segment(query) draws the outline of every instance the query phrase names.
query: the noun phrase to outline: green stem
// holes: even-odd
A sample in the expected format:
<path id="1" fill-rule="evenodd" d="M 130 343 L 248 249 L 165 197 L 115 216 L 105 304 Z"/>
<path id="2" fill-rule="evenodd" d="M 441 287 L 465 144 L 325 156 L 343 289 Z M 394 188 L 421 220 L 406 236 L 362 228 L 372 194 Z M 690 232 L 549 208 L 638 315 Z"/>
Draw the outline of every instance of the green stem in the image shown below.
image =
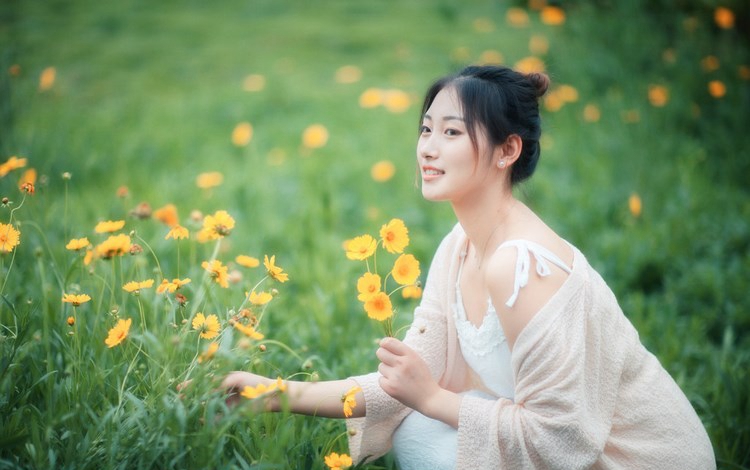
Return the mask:
<path id="1" fill-rule="evenodd" d="M 209 276 L 209 272 L 205 269 L 201 280 L 199 289 L 189 317 L 191 320 L 200 307 L 207 293 L 208 288 L 206 284 L 206 280 Z M 216 242 L 214 249 L 208 261 L 210 263 L 215 260 L 218 254 L 221 243 L 222 238 L 218 238 Z"/>
<path id="2" fill-rule="evenodd" d="M 258 343 L 261 344 L 271 344 L 276 345 L 281 347 L 291 354 L 297 359 L 300 361 L 303 361 L 303 358 L 297 353 L 288 346 L 285 344 L 279 341 L 275 340 L 269 340 L 264 340 Z"/>
<path id="3" fill-rule="evenodd" d="M 164 278 L 163 272 L 161 267 L 157 256 L 151 246 L 141 237 L 136 232 L 135 236 L 150 252 L 157 266 L 158 271 L 161 278 Z M 178 273 L 177 277 L 179 277 L 179 251 L 178 252 Z M 179 250 L 179 245 L 177 249 Z"/>
<path id="4" fill-rule="evenodd" d="M 137 301 L 139 309 L 140 317 L 141 317 L 142 329 L 144 333 L 147 331 L 147 327 L 146 322 L 143 306 L 140 298 L 140 294 L 138 295 L 137 296 Z"/>
<path id="5" fill-rule="evenodd" d="M 115 415 L 117 415 L 122 405 L 123 401 L 124 390 L 127 382 L 128 377 L 135 365 L 138 356 L 141 351 L 142 344 L 138 343 L 138 349 L 135 354 L 129 365 L 124 378 L 123 378 L 119 392 L 118 403 L 116 408 Z"/>

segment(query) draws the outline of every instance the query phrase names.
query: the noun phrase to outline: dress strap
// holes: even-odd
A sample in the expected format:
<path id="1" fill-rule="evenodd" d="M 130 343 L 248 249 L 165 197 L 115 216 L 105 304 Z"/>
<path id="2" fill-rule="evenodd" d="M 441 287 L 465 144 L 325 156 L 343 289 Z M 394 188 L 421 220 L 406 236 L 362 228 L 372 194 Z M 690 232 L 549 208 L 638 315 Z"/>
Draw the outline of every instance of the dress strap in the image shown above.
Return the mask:
<path id="1" fill-rule="evenodd" d="M 534 256 L 536 263 L 536 271 L 538 275 L 544 277 L 550 275 L 551 271 L 548 261 L 552 263 L 569 274 L 573 271 L 566 265 L 558 256 L 543 246 L 527 240 L 509 240 L 500 245 L 498 249 L 509 246 L 515 246 L 518 251 L 518 257 L 516 263 L 514 286 L 513 293 L 506 303 L 506 307 L 512 307 L 517 299 L 521 288 L 525 287 L 528 283 L 531 260 L 530 259 L 530 252 Z"/>

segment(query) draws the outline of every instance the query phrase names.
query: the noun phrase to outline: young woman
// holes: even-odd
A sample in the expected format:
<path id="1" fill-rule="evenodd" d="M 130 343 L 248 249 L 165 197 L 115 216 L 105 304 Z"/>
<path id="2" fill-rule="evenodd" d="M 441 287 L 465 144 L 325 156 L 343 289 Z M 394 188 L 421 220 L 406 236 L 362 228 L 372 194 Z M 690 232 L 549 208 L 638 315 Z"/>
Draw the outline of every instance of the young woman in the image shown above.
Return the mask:
<path id="1" fill-rule="evenodd" d="M 355 385 L 361 387 L 349 426 L 350 450 L 355 462 L 377 458 L 393 448 L 400 469 L 507 468 L 614 468 L 702 469 L 715 468 L 713 450 L 702 423 L 676 383 L 640 342 L 637 333 L 620 309 L 610 289 L 580 251 L 559 236 L 513 195 L 513 186 L 531 176 L 539 158 L 540 119 L 537 102 L 550 84 L 545 74 L 525 75 L 504 67 L 474 66 L 435 82 L 425 97 L 417 153 L 424 198 L 450 202 L 459 222 L 443 240 L 432 261 L 421 302 L 404 340 L 384 338 L 376 354 L 380 362 L 377 373 L 342 380 L 314 383 L 288 382 L 287 395 L 292 412 L 343 418 L 341 396 Z M 223 380 L 233 402 L 243 386 L 271 382 L 268 378 L 237 371 Z M 280 408 L 275 397 L 265 404 L 270 410 Z"/>

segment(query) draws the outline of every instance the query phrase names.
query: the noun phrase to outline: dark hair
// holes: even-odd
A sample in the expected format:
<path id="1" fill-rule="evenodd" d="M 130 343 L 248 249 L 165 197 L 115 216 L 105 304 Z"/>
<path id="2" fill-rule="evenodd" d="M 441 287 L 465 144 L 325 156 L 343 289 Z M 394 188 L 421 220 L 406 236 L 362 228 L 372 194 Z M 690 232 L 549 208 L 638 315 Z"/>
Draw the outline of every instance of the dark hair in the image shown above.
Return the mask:
<path id="1" fill-rule="evenodd" d="M 504 143 L 511 134 L 518 134 L 522 141 L 522 150 L 519 159 L 513 164 L 511 172 L 511 184 L 519 183 L 530 177 L 535 170 L 540 154 L 541 119 L 539 113 L 538 99 L 545 94 L 550 82 L 546 74 L 540 73 L 524 74 L 502 66 L 468 66 L 457 74 L 438 79 L 428 90 L 422 108 L 422 116 L 426 113 L 437 95 L 443 89 L 452 88 L 456 91 L 470 137 L 475 149 L 479 148 L 477 138 L 477 129 L 483 130 L 488 138 L 489 144 L 493 147 Z"/>

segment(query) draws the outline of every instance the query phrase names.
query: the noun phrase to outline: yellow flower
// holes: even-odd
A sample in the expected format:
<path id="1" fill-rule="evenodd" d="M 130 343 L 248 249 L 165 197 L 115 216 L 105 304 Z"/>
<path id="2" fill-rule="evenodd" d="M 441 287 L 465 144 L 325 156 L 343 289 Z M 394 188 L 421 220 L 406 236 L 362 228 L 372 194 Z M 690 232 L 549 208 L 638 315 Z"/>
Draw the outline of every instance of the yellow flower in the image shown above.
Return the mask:
<path id="1" fill-rule="evenodd" d="M 253 399 L 258 397 L 268 392 L 269 388 L 264 384 L 260 384 L 255 387 L 249 386 L 245 386 L 241 392 L 240 395 L 248 399 Z"/>
<path id="2" fill-rule="evenodd" d="M 225 210 L 220 210 L 212 215 L 205 216 L 203 223 L 203 231 L 206 231 L 208 236 L 212 239 L 221 238 L 230 234 L 235 225 L 235 221 Z"/>
<path id="3" fill-rule="evenodd" d="M 371 297 L 381 291 L 381 279 L 379 275 L 367 272 L 358 279 L 357 285 L 357 289 L 359 293 L 358 300 L 365 302 Z"/>
<path id="4" fill-rule="evenodd" d="M 401 254 L 396 260 L 393 268 L 391 272 L 394 280 L 401 285 L 411 285 L 415 283 L 420 274 L 419 262 L 412 254 Z"/>
<path id="5" fill-rule="evenodd" d="M 118 345 L 124 341 L 127 338 L 132 321 L 132 319 L 119 319 L 117 323 L 113 328 L 108 331 L 108 336 L 105 340 L 105 344 L 110 348 Z"/>
<path id="6" fill-rule="evenodd" d="M 383 241 L 383 245 L 386 250 L 391 253 L 402 253 L 409 243 L 408 230 L 403 221 L 399 219 L 392 219 L 391 221 L 381 227 L 380 232 L 380 236 Z"/>
<path id="7" fill-rule="evenodd" d="M 378 321 L 383 321 L 393 316 L 392 304 L 389 296 L 385 292 L 380 292 L 373 295 L 365 302 L 364 307 L 368 317 Z"/>
<path id="8" fill-rule="evenodd" d="M 485 65 L 497 64 L 501 64 L 504 62 L 504 58 L 502 54 L 498 51 L 494 50 L 486 50 L 481 53 L 479 60 L 479 63 Z"/>
<path id="9" fill-rule="evenodd" d="M 35 192 L 34 182 L 25 181 L 24 183 L 23 178 L 19 183 L 19 190 L 22 192 L 33 195 Z M 28 170 L 30 171 L 34 171 L 33 168 L 32 170 Z"/>
<path id="10" fill-rule="evenodd" d="M 375 253 L 377 246 L 377 242 L 371 235 L 365 234 L 366 235 L 359 236 L 345 242 L 344 247 L 346 251 L 346 257 L 351 260 L 365 260 Z"/>
<path id="11" fill-rule="evenodd" d="M 205 229 L 200 229 L 196 234 L 195 239 L 200 243 L 206 243 L 210 241 L 214 240 L 218 238 L 213 231 Z"/>
<path id="12" fill-rule="evenodd" d="M 391 179 L 395 174 L 396 169 L 394 164 L 388 160 L 384 160 L 375 163 L 371 169 L 371 176 L 375 182 L 385 182 Z"/>
<path id="13" fill-rule="evenodd" d="M 10 224 L 0 223 L 0 252 L 8 253 L 14 250 L 14 248 L 20 244 L 20 231 L 15 228 Z"/>
<path id="14" fill-rule="evenodd" d="M 522 73 L 544 72 L 545 68 L 545 64 L 542 60 L 538 58 L 533 56 L 529 56 L 519 60 L 515 64 L 513 68 Z"/>
<path id="15" fill-rule="evenodd" d="M 542 23 L 549 25 L 560 25 L 564 23 L 566 19 L 564 10 L 558 7 L 554 6 L 546 6 L 542 8 L 541 15 L 541 19 Z"/>
<path id="16" fill-rule="evenodd" d="M 97 233 L 110 233 L 118 231 L 122 229 L 125 224 L 125 220 L 121 220 L 113 221 L 109 220 L 100 222 L 95 226 L 94 231 Z"/>
<path id="17" fill-rule="evenodd" d="M 621 111 L 621 118 L 623 122 L 630 123 L 635 123 L 640 121 L 640 112 L 636 109 L 629 109 L 627 110 Z"/>
<path id="18" fill-rule="evenodd" d="M 235 258 L 235 262 L 241 266 L 252 268 L 259 266 L 260 262 L 257 258 L 245 255 L 239 255 Z"/>
<path id="19" fill-rule="evenodd" d="M 588 122 L 598 122 L 601 116 L 601 113 L 598 107 L 594 104 L 588 104 L 584 107 L 583 114 L 584 120 Z"/>
<path id="20" fill-rule="evenodd" d="M 343 404 L 343 410 L 345 417 L 349 417 L 353 414 L 352 410 L 357 406 L 356 398 L 356 394 L 362 391 L 361 387 L 355 386 L 349 390 L 342 396 L 341 400 Z"/>
<path id="21" fill-rule="evenodd" d="M 250 92 L 254 92 L 261 91 L 265 87 L 266 81 L 265 76 L 258 74 L 249 74 L 243 81 L 243 90 Z"/>
<path id="22" fill-rule="evenodd" d="M 559 94 L 553 92 L 546 95 L 543 100 L 546 109 L 551 112 L 555 112 L 560 110 L 565 103 L 564 102 Z"/>
<path id="23" fill-rule="evenodd" d="M 24 172 L 19 180 L 19 189 L 30 194 L 34 194 L 34 185 L 36 184 L 37 176 L 37 172 L 34 168 L 30 168 Z"/>
<path id="24" fill-rule="evenodd" d="M 350 456 L 346 454 L 338 454 L 332 451 L 329 455 L 325 456 L 324 460 L 326 465 L 332 470 L 343 470 L 348 468 L 352 466 L 353 462 Z"/>
<path id="25" fill-rule="evenodd" d="M 153 212 L 153 217 L 159 221 L 163 223 L 169 227 L 176 227 L 179 223 L 179 219 L 177 209 L 175 205 L 170 203 L 158 209 Z"/>
<path id="26" fill-rule="evenodd" d="M 726 87 L 722 81 L 718 80 L 711 80 L 708 85 L 708 89 L 711 96 L 718 99 L 723 97 L 726 93 Z"/>
<path id="27" fill-rule="evenodd" d="M 303 133 L 302 140 L 303 146 L 310 149 L 320 148 L 326 145 L 329 137 L 328 131 L 322 124 L 315 124 L 306 128 Z"/>
<path id="28" fill-rule="evenodd" d="M 150 288 L 153 286 L 154 280 L 152 279 L 141 281 L 131 281 L 125 284 L 123 287 L 124 290 L 130 293 L 139 292 L 141 289 Z"/>
<path id="29" fill-rule="evenodd" d="M 93 260 L 95 256 L 95 252 L 93 249 L 89 249 L 86 253 L 83 261 L 85 266 L 88 266 Z"/>
<path id="30" fill-rule="evenodd" d="M 459 46 L 452 50 L 450 55 L 451 59 L 457 62 L 468 62 L 471 58 L 472 54 L 468 47 L 463 46 Z"/>
<path id="31" fill-rule="evenodd" d="M 655 107 L 661 107 L 665 106 L 669 99 L 669 94 L 668 90 L 665 86 L 659 85 L 649 85 L 648 90 L 648 98 L 651 105 Z"/>
<path id="32" fill-rule="evenodd" d="M 373 108 L 378 106 L 382 104 L 384 100 L 384 94 L 381 89 L 373 88 L 368 88 L 360 95 L 359 102 L 360 107 L 365 108 Z"/>
<path id="33" fill-rule="evenodd" d="M 280 376 L 277 376 L 277 379 L 275 384 L 277 389 L 282 392 L 286 392 L 287 388 L 287 385 L 285 384 Z"/>
<path id="34" fill-rule="evenodd" d="M 700 60 L 700 64 L 702 69 L 706 72 L 712 72 L 718 70 L 720 66 L 719 58 L 714 55 L 709 55 Z"/>
<path id="35" fill-rule="evenodd" d="M 221 287 L 225 288 L 229 288 L 228 279 L 228 267 L 223 265 L 219 260 L 212 260 L 210 263 L 207 261 L 202 262 L 201 267 L 210 273 L 210 275 Z"/>
<path id="36" fill-rule="evenodd" d="M 219 172 L 206 172 L 198 175 L 196 179 L 196 184 L 198 188 L 203 189 L 208 189 L 219 186 L 223 181 L 223 174 Z"/>
<path id="37" fill-rule="evenodd" d="M 248 325 L 244 325 L 236 321 L 233 325 L 234 327 L 245 335 L 254 340 L 260 340 L 264 338 L 264 335 L 256 331 L 253 327 Z"/>
<path id="38" fill-rule="evenodd" d="M 200 333 L 200 337 L 204 339 L 212 339 L 219 335 L 220 325 L 218 318 L 214 313 L 206 316 L 202 313 L 197 313 L 192 322 L 192 326 L 194 330 L 198 330 Z"/>
<path id="39" fill-rule="evenodd" d="M 283 272 L 282 268 L 275 265 L 275 254 L 269 259 L 267 255 L 264 255 L 264 265 L 267 271 L 268 275 L 279 282 L 283 283 L 288 281 L 288 274 Z"/>
<path id="40" fill-rule="evenodd" d="M 173 293 L 184 285 L 191 282 L 191 278 L 186 278 L 181 280 L 175 277 L 171 282 L 164 278 L 161 283 L 157 288 L 156 292 L 160 294 L 166 292 Z"/>
<path id="41" fill-rule="evenodd" d="M 394 89 L 396 90 L 388 90 L 385 95 L 383 104 L 387 110 L 393 113 L 401 113 L 406 111 L 410 107 L 411 101 L 409 96 L 405 91 Z"/>
<path id="42" fill-rule="evenodd" d="M 91 300 L 90 296 L 86 294 L 64 294 L 61 300 L 65 303 L 71 303 L 75 307 L 76 307 Z"/>
<path id="43" fill-rule="evenodd" d="M 579 98 L 579 94 L 576 88 L 570 85 L 566 84 L 562 84 L 557 88 L 556 92 L 560 98 L 563 102 L 568 103 L 576 102 Z"/>
<path id="44" fill-rule="evenodd" d="M 111 236 L 96 247 L 96 255 L 105 259 L 109 259 L 115 256 L 121 256 L 130 251 L 131 244 L 131 240 L 129 236 L 124 234 Z"/>
<path id="45" fill-rule="evenodd" d="M 251 140 L 253 135 L 253 129 L 252 125 L 248 122 L 242 122 L 237 124 L 233 130 L 231 137 L 232 142 L 235 146 L 240 147 L 247 146 Z"/>
<path id="46" fill-rule="evenodd" d="M 257 292 L 253 291 L 248 294 L 248 300 L 254 305 L 258 305 L 258 306 L 266 304 L 271 301 L 273 297 L 271 293 L 265 292 L 255 293 Z"/>
<path id="47" fill-rule="evenodd" d="M 402 294 L 403 298 L 408 299 L 419 299 L 422 295 L 422 288 L 417 285 L 410 285 L 402 289 Z"/>
<path id="48" fill-rule="evenodd" d="M 628 205 L 630 213 L 635 217 L 640 217 L 642 210 L 642 203 L 641 199 L 638 194 L 632 193 L 628 200 Z"/>
<path id="49" fill-rule="evenodd" d="M 516 27 L 526 27 L 529 23 L 529 18 L 528 14 L 524 9 L 516 7 L 512 7 L 507 10 L 506 15 L 506 22 L 510 25 Z"/>
<path id="50" fill-rule="evenodd" d="M 202 363 L 202 362 L 210 360 L 214 356 L 216 352 L 219 348 L 219 343 L 215 342 L 211 342 L 208 346 L 204 352 L 198 357 L 198 363 Z"/>
<path id="51" fill-rule="evenodd" d="M 286 391 L 286 386 L 279 377 L 276 382 L 272 382 L 267 385 L 263 384 L 259 384 L 255 387 L 249 386 L 245 386 L 241 392 L 241 396 L 249 399 L 253 399 L 258 397 L 278 390 L 278 391 L 282 392 Z"/>
<path id="52" fill-rule="evenodd" d="M 171 238 L 176 240 L 189 238 L 189 233 L 188 229 L 180 225 L 174 225 L 169 231 L 165 237 L 166 240 Z"/>
<path id="53" fill-rule="evenodd" d="M 56 77 L 56 67 L 46 67 L 41 73 L 39 79 L 39 90 L 44 91 L 49 90 L 54 85 Z"/>
<path id="54" fill-rule="evenodd" d="M 352 65 L 346 65 L 341 67 L 336 71 L 335 76 L 335 81 L 338 83 L 347 84 L 354 83 L 360 80 L 362 76 L 362 72 L 360 68 Z"/>
<path id="55" fill-rule="evenodd" d="M 0 165 L 0 177 L 6 176 L 9 172 L 26 166 L 27 162 L 27 158 L 19 158 L 16 156 L 11 156 L 8 160 Z"/>
<path id="56" fill-rule="evenodd" d="M 74 251 L 77 251 L 87 247 L 91 244 L 90 243 L 87 237 L 76 239 L 71 239 L 66 245 L 66 249 Z"/>
<path id="57" fill-rule="evenodd" d="M 725 29 L 730 29 L 734 26 L 735 18 L 734 12 L 728 8 L 724 7 L 717 7 L 714 12 L 714 21 L 720 28 Z"/>

